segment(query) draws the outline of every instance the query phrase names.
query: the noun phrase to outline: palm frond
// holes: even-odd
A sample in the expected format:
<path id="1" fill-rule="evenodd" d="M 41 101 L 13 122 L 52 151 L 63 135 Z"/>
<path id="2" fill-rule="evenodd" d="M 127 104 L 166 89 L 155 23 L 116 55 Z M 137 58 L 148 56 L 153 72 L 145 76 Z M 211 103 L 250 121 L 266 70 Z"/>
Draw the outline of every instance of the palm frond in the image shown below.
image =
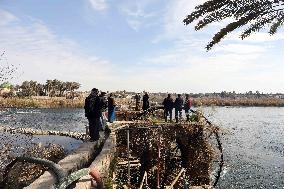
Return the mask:
<path id="1" fill-rule="evenodd" d="M 284 0 L 210 0 L 194 8 L 196 9 L 183 20 L 186 26 L 196 20 L 199 20 L 195 27 L 195 30 L 199 30 L 205 27 L 211 23 L 219 22 L 227 18 L 234 18 L 235 21 L 233 21 L 225 27 L 221 29 L 218 33 L 214 35 L 211 42 L 206 46 L 206 49 L 209 50 L 216 44 L 220 42 L 227 34 L 242 26 L 249 25 L 247 29 L 244 30 L 240 37 L 243 39 L 249 36 L 253 33 L 258 32 L 262 29 L 268 28 L 270 26 L 269 34 L 274 35 L 284 22 Z"/>

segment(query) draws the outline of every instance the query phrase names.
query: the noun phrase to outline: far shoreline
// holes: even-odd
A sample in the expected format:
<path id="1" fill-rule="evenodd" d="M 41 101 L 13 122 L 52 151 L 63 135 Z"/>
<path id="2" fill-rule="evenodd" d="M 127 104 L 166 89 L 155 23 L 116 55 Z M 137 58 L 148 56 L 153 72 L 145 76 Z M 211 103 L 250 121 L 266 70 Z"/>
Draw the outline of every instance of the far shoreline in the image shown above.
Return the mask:
<path id="1" fill-rule="evenodd" d="M 12 97 L 10 98 L 0 98 L 0 108 L 39 108 L 48 109 L 73 108 L 75 109 L 84 107 L 84 102 L 85 98 L 69 99 L 64 98 L 60 97 L 50 97 L 42 98 L 32 97 L 26 98 Z M 232 98 L 221 98 L 204 97 L 200 98 L 193 98 L 193 106 L 196 107 L 256 107 L 284 107 L 284 99 L 278 98 L 240 98 L 236 99 Z M 135 106 L 135 100 L 133 99 L 117 98 L 117 105 L 128 105 Z M 156 98 L 155 96 L 151 98 L 152 105 L 156 105 L 161 104 L 163 98 Z"/>

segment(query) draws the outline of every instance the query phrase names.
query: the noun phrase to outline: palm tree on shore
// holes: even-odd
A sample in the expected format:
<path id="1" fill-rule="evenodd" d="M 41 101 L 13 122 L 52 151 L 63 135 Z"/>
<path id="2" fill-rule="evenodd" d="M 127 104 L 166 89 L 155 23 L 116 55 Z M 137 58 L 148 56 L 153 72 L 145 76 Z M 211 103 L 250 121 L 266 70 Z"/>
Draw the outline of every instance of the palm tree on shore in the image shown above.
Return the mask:
<path id="1" fill-rule="evenodd" d="M 48 97 L 51 89 L 52 84 L 52 80 L 47 80 L 45 86 L 45 91 L 47 92 L 45 92 Z"/>
<path id="2" fill-rule="evenodd" d="M 65 91 L 67 90 L 67 86 L 66 82 L 61 82 L 59 88 L 59 96 L 63 96 Z"/>
<path id="3" fill-rule="evenodd" d="M 24 81 L 20 86 L 21 91 L 22 89 L 21 95 L 24 96 L 40 96 L 44 95 L 52 97 L 56 96 L 61 97 L 62 97 L 67 93 L 65 92 L 69 92 L 73 99 L 74 95 L 74 91 L 80 88 L 80 84 L 77 82 L 63 82 L 59 80 L 55 79 L 51 80 L 47 80 L 45 84 L 41 84 L 36 81 L 30 80 L 32 81 Z"/>

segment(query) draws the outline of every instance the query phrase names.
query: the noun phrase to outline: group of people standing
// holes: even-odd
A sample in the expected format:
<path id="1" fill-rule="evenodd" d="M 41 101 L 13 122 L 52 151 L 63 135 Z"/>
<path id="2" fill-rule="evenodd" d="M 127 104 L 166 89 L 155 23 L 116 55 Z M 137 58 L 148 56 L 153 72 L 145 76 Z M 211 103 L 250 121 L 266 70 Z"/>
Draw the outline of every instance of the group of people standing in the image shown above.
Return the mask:
<path id="1" fill-rule="evenodd" d="M 178 123 L 182 116 L 182 110 L 185 109 L 186 121 L 189 121 L 190 117 L 189 113 L 190 109 L 192 106 L 192 98 L 187 93 L 185 96 L 185 100 L 183 99 L 181 94 L 178 94 L 177 98 L 174 101 L 173 98 L 172 99 L 171 94 L 168 94 L 168 95 L 164 100 L 162 104 L 163 104 L 164 108 L 164 114 L 165 122 L 169 121 L 168 120 L 168 115 L 170 119 L 170 122 L 172 122 L 172 113 L 174 108 L 175 110 L 175 119 Z M 145 111 L 150 108 L 149 97 L 148 93 L 146 91 L 142 99 L 142 110 Z M 140 104 L 140 98 L 141 98 L 139 94 L 135 94 L 136 106 L 135 110 L 139 110 Z"/>
<path id="2" fill-rule="evenodd" d="M 192 105 L 192 100 L 188 94 L 186 94 L 186 97 L 184 101 L 181 95 L 182 94 L 178 94 L 177 99 L 176 97 L 175 102 L 169 93 L 168 96 L 164 99 L 163 103 L 164 109 L 164 115 L 165 121 L 166 123 L 169 115 L 170 119 L 170 122 L 172 122 L 172 112 L 175 107 L 175 117 L 176 123 L 181 119 L 182 115 L 182 111 L 184 108 L 186 116 L 186 121 L 189 121 L 189 111 Z"/>
<path id="3" fill-rule="evenodd" d="M 89 124 L 89 133 L 91 140 L 92 141 L 96 141 L 100 138 L 99 131 L 105 129 L 106 120 L 105 115 L 106 109 L 108 112 L 108 116 L 107 118 L 109 122 L 113 122 L 115 119 L 115 107 L 116 107 L 112 92 L 107 99 L 105 91 L 100 93 L 98 89 L 94 88 L 91 91 L 90 95 L 85 99 L 85 103 L 84 107 L 85 111 L 85 117 L 87 117 Z"/>
<path id="4" fill-rule="evenodd" d="M 111 92 L 107 98 L 105 92 L 100 93 L 97 88 L 92 89 L 90 94 L 85 100 L 85 107 L 84 105 L 85 112 L 85 116 L 87 117 L 89 124 L 89 134 L 91 138 L 91 141 L 96 141 L 100 138 L 99 131 L 105 129 L 106 123 L 106 118 L 111 124 L 115 119 L 115 110 L 116 106 L 114 98 Z M 178 123 L 182 116 L 182 111 L 184 108 L 186 116 L 186 120 L 189 121 L 189 111 L 192 105 L 192 100 L 187 93 L 184 101 L 181 95 L 182 94 L 178 94 L 177 99 L 176 97 L 175 102 L 169 93 L 168 96 L 163 100 L 165 122 L 167 122 L 169 117 L 172 123 L 172 112 L 175 108 L 175 119 Z M 142 99 L 142 108 L 144 112 L 150 108 L 149 96 L 146 91 Z M 140 110 L 140 95 L 135 95 L 136 103 L 136 110 Z M 107 110 L 107 119 L 105 113 Z"/>
<path id="5" fill-rule="evenodd" d="M 142 110 L 145 111 L 150 108 L 149 96 L 147 92 L 145 92 L 144 96 L 143 94 L 142 103 Z M 140 102 L 141 98 L 140 94 L 136 94 L 134 97 L 135 101 L 135 110 L 138 111 L 140 110 Z"/>

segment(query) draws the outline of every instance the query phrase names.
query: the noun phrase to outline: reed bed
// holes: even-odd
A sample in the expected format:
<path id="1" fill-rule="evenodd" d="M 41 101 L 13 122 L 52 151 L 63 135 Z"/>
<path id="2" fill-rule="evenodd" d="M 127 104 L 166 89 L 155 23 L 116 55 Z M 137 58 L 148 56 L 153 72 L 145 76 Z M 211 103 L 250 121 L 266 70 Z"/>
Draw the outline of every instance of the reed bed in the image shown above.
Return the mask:
<path id="1" fill-rule="evenodd" d="M 84 108 L 84 98 L 72 99 L 68 99 L 56 97 L 50 98 L 49 97 L 45 98 L 22 98 L 15 97 L 11 98 L 0 98 L 0 107 L 13 108 L 11 107 L 18 108 Z M 235 99 L 231 98 L 209 98 L 204 97 L 204 98 L 193 98 L 193 104 L 195 107 L 204 106 L 239 106 L 248 107 L 252 106 L 261 107 L 284 107 L 284 99 L 278 98 L 239 98 Z M 123 110 L 135 109 L 135 101 L 131 99 L 116 99 L 116 102 L 122 111 Z M 162 102 L 156 100 L 157 104 L 161 104 Z"/>
<path id="2" fill-rule="evenodd" d="M 82 108 L 84 105 L 84 99 L 73 99 L 53 98 L 40 99 L 28 98 L 19 98 L 15 97 L 13 98 L 4 98 L 0 99 L 0 107 L 10 108 L 14 107 L 15 108 Z"/>
<path id="3" fill-rule="evenodd" d="M 197 99 L 193 99 L 193 105 L 196 106 L 249 106 L 268 107 L 284 107 L 284 99 L 278 98 L 241 98 L 237 99 L 227 98 L 195 98 Z"/>

